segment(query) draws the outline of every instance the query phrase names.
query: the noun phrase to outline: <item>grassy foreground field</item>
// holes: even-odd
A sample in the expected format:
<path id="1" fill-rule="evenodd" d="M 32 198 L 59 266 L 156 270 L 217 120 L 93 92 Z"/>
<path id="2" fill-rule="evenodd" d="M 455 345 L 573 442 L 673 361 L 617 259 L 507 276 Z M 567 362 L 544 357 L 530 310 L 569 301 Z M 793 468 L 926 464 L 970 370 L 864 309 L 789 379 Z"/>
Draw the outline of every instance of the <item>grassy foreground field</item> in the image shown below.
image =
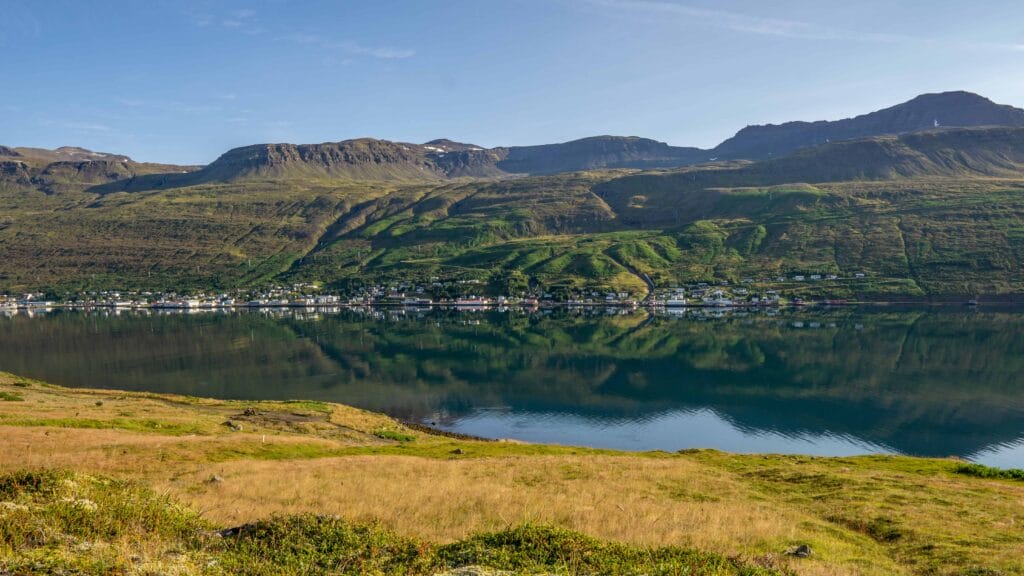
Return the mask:
<path id="1" fill-rule="evenodd" d="M 0 373 L 0 574 L 46 573 L 177 574 L 380 573 L 453 574 L 470 565 L 521 573 L 771 574 L 845 575 L 864 574 L 1024 574 L 1024 484 L 1018 476 L 954 461 L 881 456 L 846 458 L 728 454 L 712 451 L 628 453 L 567 447 L 456 439 L 409 428 L 389 418 L 339 405 L 309 402 L 240 402 L 97 390 L 73 390 Z M 786 550 L 805 544 L 813 551 L 808 559 L 785 555 Z M 245 525 L 238 535 L 217 536 L 215 530 Z"/>

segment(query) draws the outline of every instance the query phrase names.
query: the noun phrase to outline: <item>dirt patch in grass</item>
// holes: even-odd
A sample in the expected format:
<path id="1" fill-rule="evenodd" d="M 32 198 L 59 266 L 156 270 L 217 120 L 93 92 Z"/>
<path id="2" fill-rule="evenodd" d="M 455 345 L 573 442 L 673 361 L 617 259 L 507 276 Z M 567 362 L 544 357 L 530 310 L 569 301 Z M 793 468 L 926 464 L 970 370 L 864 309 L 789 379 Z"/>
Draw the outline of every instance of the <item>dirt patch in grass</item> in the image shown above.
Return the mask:
<path id="1" fill-rule="evenodd" d="M 328 414 L 324 413 L 308 414 L 310 413 L 291 412 L 276 410 L 269 410 L 254 408 L 247 408 L 241 412 L 231 416 L 231 420 L 245 421 L 254 424 L 267 427 L 280 427 L 283 425 L 292 425 L 301 423 L 320 422 L 327 422 L 329 418 Z"/>

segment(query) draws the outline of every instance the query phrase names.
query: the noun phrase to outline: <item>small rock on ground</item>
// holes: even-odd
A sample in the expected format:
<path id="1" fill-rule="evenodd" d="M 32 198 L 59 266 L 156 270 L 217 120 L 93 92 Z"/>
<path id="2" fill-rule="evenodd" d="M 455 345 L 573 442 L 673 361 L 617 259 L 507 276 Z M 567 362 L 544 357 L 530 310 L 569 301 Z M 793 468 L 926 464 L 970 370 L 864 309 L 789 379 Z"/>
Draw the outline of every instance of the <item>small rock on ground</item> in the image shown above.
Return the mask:
<path id="1" fill-rule="evenodd" d="M 799 558 L 805 558 L 810 556 L 812 552 L 810 546 L 803 543 L 802 545 L 792 548 L 786 551 L 786 554 L 789 555 L 795 556 Z"/>

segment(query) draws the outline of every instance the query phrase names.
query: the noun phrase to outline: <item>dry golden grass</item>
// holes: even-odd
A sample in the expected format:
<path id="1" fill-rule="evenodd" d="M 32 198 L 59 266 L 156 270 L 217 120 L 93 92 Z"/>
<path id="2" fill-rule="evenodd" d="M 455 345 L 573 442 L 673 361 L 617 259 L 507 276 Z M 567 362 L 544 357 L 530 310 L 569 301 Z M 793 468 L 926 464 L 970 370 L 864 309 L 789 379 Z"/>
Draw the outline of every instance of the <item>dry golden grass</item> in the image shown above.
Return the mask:
<path id="1" fill-rule="evenodd" d="M 526 522 L 554 524 L 606 539 L 646 545 L 676 544 L 733 555 L 761 556 L 780 553 L 795 542 L 827 540 L 826 527 L 811 517 L 759 499 L 749 489 L 718 469 L 681 459 L 592 456 L 542 456 L 445 460 L 398 456 L 353 456 L 299 461 L 234 461 L 203 467 L 159 486 L 181 496 L 200 508 L 206 516 L 226 524 L 242 523 L 272 513 L 294 513 L 315 510 L 357 519 L 378 519 L 399 531 L 437 541 L 451 541 L 481 530 L 498 530 Z M 854 571 L 812 560 L 799 566 L 804 574 L 900 574 L 900 569 L 887 561 L 862 571 Z M 866 539 L 853 545 L 831 544 L 829 556 L 857 557 L 857 546 L 875 546 Z M 223 482 L 206 481 L 216 474 Z"/>
<path id="2" fill-rule="evenodd" d="M 679 545 L 782 563 L 808 575 L 954 574 L 956 567 L 981 565 L 988 559 L 1006 573 L 1015 573 L 1024 555 L 1024 485 L 954 476 L 951 462 L 909 459 L 836 459 L 730 455 L 712 452 L 676 455 L 660 453 L 636 454 L 507 443 L 457 440 L 415 432 L 386 417 L 346 407 L 309 404 L 225 402 L 102 391 L 68 390 L 0 375 L 0 390 L 19 395 L 24 400 L 0 402 L 0 472 L 29 468 L 63 468 L 139 479 L 192 505 L 213 521 L 228 526 L 272 515 L 308 512 L 335 514 L 354 520 L 377 519 L 400 532 L 443 543 L 479 531 L 505 528 L 527 521 L 554 524 L 606 539 L 648 545 Z M 895 519 L 903 540 L 886 540 L 865 527 L 880 516 Z M 811 560 L 788 560 L 781 552 L 803 542 L 816 550 Z M 406 442 L 380 437 L 383 429 L 417 436 Z M 244 408 L 255 405 L 258 415 L 245 420 Z M 241 431 L 222 425 L 227 418 L 240 424 Z M 935 567 L 950 558 L 949 570 Z M 76 428 L 86 418 L 93 428 Z"/>

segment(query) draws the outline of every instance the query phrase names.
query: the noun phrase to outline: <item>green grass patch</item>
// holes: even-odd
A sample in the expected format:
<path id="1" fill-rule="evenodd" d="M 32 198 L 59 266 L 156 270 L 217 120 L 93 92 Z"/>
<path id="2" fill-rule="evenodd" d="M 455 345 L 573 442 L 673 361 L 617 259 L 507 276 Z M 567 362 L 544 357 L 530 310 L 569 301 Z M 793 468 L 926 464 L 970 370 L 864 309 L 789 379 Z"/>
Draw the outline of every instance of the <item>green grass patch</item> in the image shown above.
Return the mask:
<path id="1" fill-rule="evenodd" d="M 386 574 L 427 573 L 435 563 L 429 547 L 373 524 L 353 524 L 339 518 L 309 515 L 268 519 L 245 526 L 239 536 L 227 539 L 221 557 L 223 568 L 226 572 L 252 575 L 293 574 Z"/>
<path id="2" fill-rule="evenodd" d="M 1009 480 L 1024 481 L 1024 469 L 1003 469 L 977 464 L 961 464 L 956 467 L 955 472 L 959 474 L 981 478 L 994 479 L 1002 479 Z"/>
<path id="3" fill-rule="evenodd" d="M 197 425 L 165 422 L 149 419 L 142 419 L 116 418 L 105 420 L 82 418 L 14 418 L 8 419 L 0 418 L 0 424 L 11 426 L 72 428 L 79 429 L 117 429 L 138 432 L 148 432 L 176 436 L 192 434 L 208 434 L 209 430 Z"/>
<path id="4" fill-rule="evenodd" d="M 479 565 L 528 574 L 739 574 L 752 576 L 777 573 L 770 570 L 744 565 L 724 557 L 673 547 L 643 549 L 620 544 L 603 542 L 569 530 L 527 524 L 513 529 L 477 535 L 440 548 L 437 553 L 445 566 Z"/>
<path id="5" fill-rule="evenodd" d="M 374 436 L 384 439 L 400 442 L 411 442 L 417 439 L 415 435 L 388 429 L 380 429 L 373 432 Z"/>
<path id="6" fill-rule="evenodd" d="M 326 402 L 299 400 L 288 400 L 280 403 L 285 405 L 290 409 L 295 409 L 324 414 L 330 414 L 333 410 L 330 404 Z"/>
<path id="7" fill-rule="evenodd" d="M 20 395 L 16 393 L 8 392 L 4 391 L 0 391 L 0 401 L 17 402 L 24 401 L 24 398 Z"/>

